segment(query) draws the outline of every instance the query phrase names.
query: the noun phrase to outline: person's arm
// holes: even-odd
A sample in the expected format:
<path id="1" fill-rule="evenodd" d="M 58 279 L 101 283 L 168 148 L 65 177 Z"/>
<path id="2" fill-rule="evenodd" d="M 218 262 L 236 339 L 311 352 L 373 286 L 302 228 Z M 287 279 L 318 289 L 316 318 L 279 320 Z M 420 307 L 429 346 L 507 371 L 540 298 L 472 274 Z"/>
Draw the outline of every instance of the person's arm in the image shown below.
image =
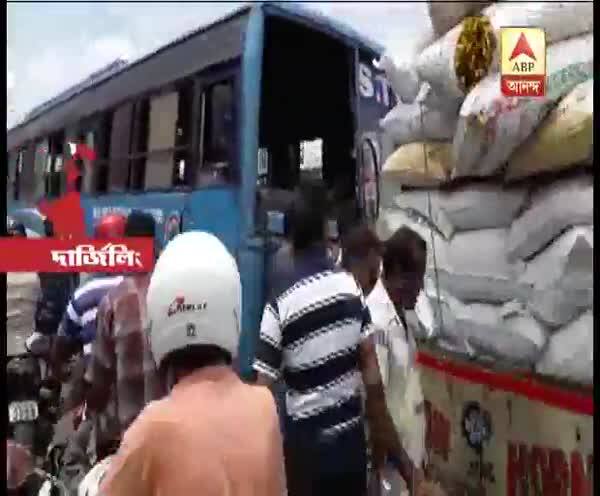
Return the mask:
<path id="1" fill-rule="evenodd" d="M 93 343 L 85 378 L 89 386 L 87 394 L 87 405 L 90 410 L 96 412 L 103 411 L 108 403 L 111 391 L 116 379 L 116 360 L 113 323 L 113 313 L 110 299 L 108 294 L 103 299 L 98 309 L 97 316 L 97 322 L 96 337 Z"/>
<path id="2" fill-rule="evenodd" d="M 378 363 L 375 345 L 374 330 L 368 310 L 365 306 L 364 312 L 362 338 L 359 348 L 360 358 L 360 366 L 366 393 L 366 415 L 369 428 L 369 435 L 373 437 L 374 461 L 377 467 L 382 465 L 385 457 L 388 453 L 394 457 L 396 467 L 406 482 L 409 488 L 415 489 L 420 482 L 421 474 L 414 465 L 404 449 L 386 405 L 385 394 Z"/>
<path id="3" fill-rule="evenodd" d="M 51 353 L 51 366 L 53 374 L 61 381 L 65 380 L 64 373 L 64 364 L 76 353 L 81 349 L 80 335 L 82 331 L 81 317 L 76 308 L 76 303 L 73 298 L 69 303 L 65 312 L 58 330 L 57 336 L 53 343 Z"/>
<path id="4" fill-rule="evenodd" d="M 282 336 L 280 319 L 276 303 L 267 303 L 264 310 L 257 347 L 253 364 L 253 368 L 257 373 L 257 377 L 256 384 L 264 386 L 270 386 L 279 379 L 282 359 Z"/>

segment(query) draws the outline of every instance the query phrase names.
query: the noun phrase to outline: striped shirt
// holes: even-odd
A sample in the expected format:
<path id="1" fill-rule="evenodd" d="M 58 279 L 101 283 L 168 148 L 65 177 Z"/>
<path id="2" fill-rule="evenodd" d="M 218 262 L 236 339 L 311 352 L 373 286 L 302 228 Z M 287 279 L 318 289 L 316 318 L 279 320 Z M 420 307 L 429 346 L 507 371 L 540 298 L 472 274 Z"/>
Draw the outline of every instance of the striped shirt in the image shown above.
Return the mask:
<path id="1" fill-rule="evenodd" d="M 89 355 L 91 352 L 91 344 L 96 335 L 96 318 L 98 307 L 100 303 L 109 290 L 117 286 L 123 280 L 122 276 L 103 276 L 99 277 L 88 279 L 76 290 L 65 311 L 59 331 L 59 335 L 65 336 L 70 340 L 78 343 L 83 346 L 84 355 Z"/>
<path id="2" fill-rule="evenodd" d="M 297 258 L 294 267 L 295 277 L 290 287 L 271 300 L 265 307 L 253 369 L 277 381 L 282 373 L 288 388 L 286 402 L 288 414 L 297 426 L 334 434 L 359 425 L 362 418 L 361 391 L 363 386 L 359 363 L 359 345 L 371 332 L 371 320 L 360 289 L 351 274 L 335 268 L 325 249 L 316 249 Z"/>

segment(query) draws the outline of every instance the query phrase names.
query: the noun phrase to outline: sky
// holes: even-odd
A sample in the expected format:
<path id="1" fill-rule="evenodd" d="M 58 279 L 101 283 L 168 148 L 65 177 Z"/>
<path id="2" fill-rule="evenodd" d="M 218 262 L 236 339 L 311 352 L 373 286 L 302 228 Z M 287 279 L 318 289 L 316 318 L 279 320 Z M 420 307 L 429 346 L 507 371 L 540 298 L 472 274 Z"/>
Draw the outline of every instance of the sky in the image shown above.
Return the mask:
<path id="1" fill-rule="evenodd" d="M 241 6 L 242 2 L 185 4 L 175 2 L 146 4 L 134 3 L 7 3 L 7 75 L 8 107 L 7 126 L 11 127 L 30 110 L 119 57 L 124 57 L 131 61 L 165 44 L 185 32 L 206 24 Z M 307 6 L 346 23 L 362 33 L 380 42 L 394 54 L 402 55 L 411 51 L 412 47 L 432 31 L 425 3 L 387 3 L 365 2 L 361 3 L 311 3 Z"/>

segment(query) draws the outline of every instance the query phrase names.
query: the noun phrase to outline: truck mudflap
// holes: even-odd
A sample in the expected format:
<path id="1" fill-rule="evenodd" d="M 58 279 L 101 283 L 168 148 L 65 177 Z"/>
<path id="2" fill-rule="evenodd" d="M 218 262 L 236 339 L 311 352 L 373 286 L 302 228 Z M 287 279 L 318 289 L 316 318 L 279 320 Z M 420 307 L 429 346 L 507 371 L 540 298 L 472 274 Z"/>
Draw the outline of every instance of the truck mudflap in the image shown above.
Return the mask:
<path id="1" fill-rule="evenodd" d="M 417 360 L 425 402 L 427 471 L 452 494 L 486 496 L 593 496 L 593 391 L 553 385 L 527 374 L 499 372 L 429 349 L 418 353 Z"/>

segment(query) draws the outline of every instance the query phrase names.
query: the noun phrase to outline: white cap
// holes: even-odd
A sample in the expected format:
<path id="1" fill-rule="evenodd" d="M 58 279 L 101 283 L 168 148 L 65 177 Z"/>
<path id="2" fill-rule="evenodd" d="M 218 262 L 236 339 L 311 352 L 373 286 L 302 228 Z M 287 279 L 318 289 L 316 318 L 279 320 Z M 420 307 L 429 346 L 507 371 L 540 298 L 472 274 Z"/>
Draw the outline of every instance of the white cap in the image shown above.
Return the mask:
<path id="1" fill-rule="evenodd" d="M 150 321 L 150 345 L 155 362 L 159 366 L 168 354 L 191 345 L 214 345 L 227 351 L 236 357 L 240 334 L 241 296 L 241 285 L 239 272 L 235 260 L 222 243 L 214 235 L 204 232 L 192 231 L 178 235 L 169 242 L 160 256 L 153 272 L 147 294 L 148 317 Z"/>

